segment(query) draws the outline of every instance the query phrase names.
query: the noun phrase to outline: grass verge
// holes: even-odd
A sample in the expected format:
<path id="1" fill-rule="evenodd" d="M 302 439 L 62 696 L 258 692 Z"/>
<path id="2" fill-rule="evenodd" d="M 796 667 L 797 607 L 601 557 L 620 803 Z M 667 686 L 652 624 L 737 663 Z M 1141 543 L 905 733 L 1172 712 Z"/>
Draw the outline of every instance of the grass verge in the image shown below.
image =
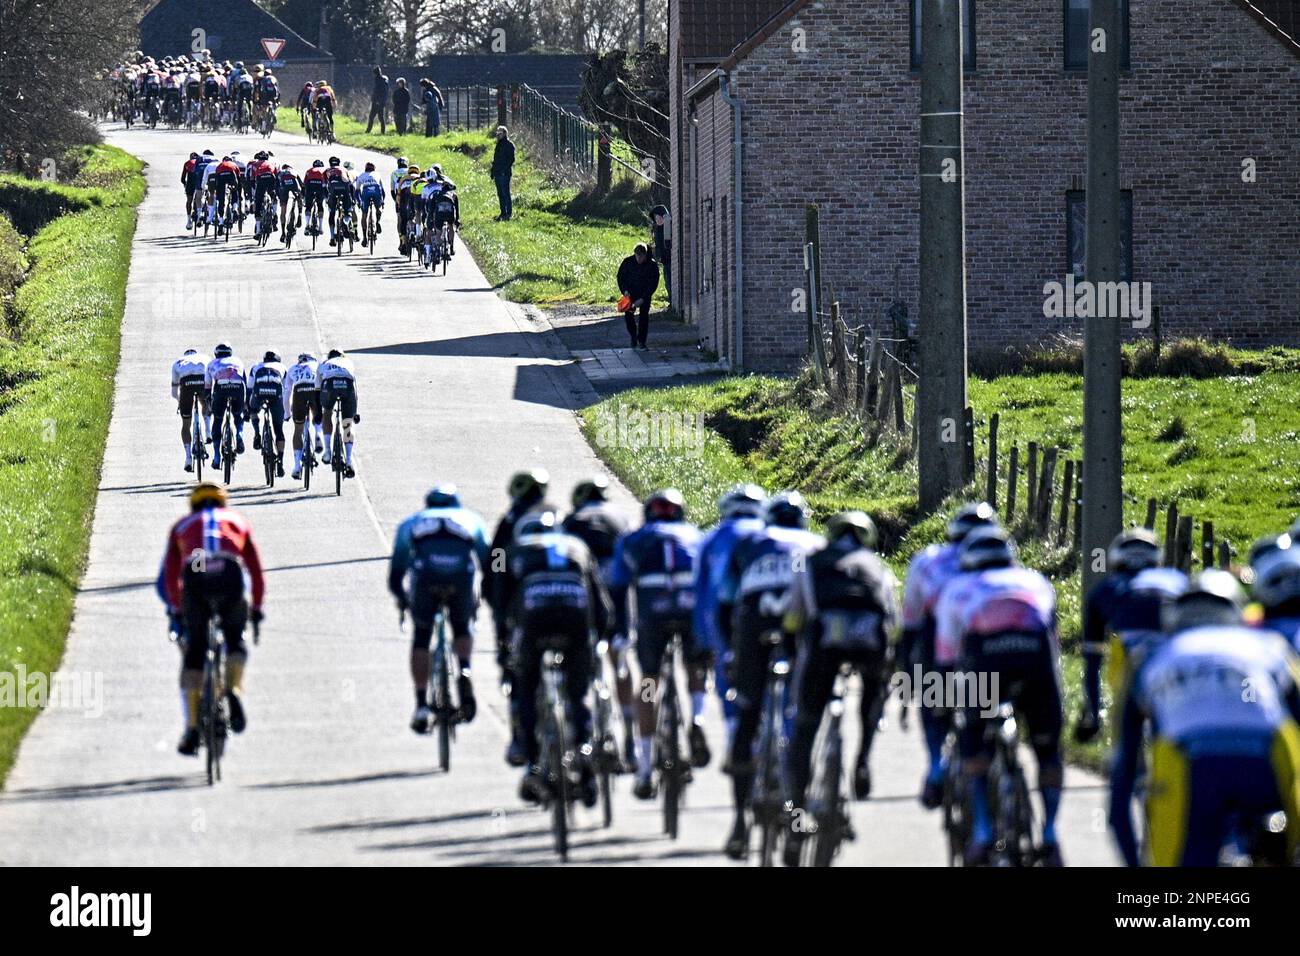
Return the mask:
<path id="1" fill-rule="evenodd" d="M 419 134 L 366 134 L 364 124 L 339 113 L 335 133 L 342 144 L 407 158 L 424 169 L 436 162 L 459 189 L 463 237 L 491 284 L 510 301 L 538 304 L 608 305 L 618 300 L 615 276 L 619 265 L 638 242 L 648 241 L 647 202 L 624 184 L 600 199 L 554 183 L 529 161 L 527 146 L 518 142 L 512 192 L 516 216 L 506 223 L 493 220 L 499 211 L 495 186 L 489 175 L 494 140 L 488 133 L 456 131 L 429 138 Z M 280 129 L 292 133 L 302 130 L 295 110 L 282 108 L 277 116 Z M 668 304 L 662 286 L 655 300 L 656 308 Z M 395 167 L 378 170 L 386 180 Z M 321 147 L 322 159 L 329 151 Z"/>
<path id="2" fill-rule="evenodd" d="M 22 253 L 27 272 L 12 299 L 10 321 L 0 344 L 0 680 L 24 667 L 27 674 L 52 674 L 62 658 L 76 592 L 84 567 L 111 406 L 136 209 L 145 189 L 141 163 L 120 150 L 93 146 L 70 157 L 76 172 L 72 183 L 61 186 L 0 176 L 1 197 L 26 195 L 34 209 L 53 195 L 67 201 L 68 209 L 34 232 Z M 38 710 L 6 702 L 0 709 L 0 783 L 8 775 L 20 740 Z"/>
<path id="3" fill-rule="evenodd" d="M 859 507 L 875 516 L 882 530 L 882 550 L 900 576 L 914 552 L 942 537 L 943 516 L 917 514 L 915 462 L 888 440 L 871 449 L 857 421 L 837 414 L 805 378 L 731 377 L 705 384 L 624 392 L 582 411 L 582 422 L 593 449 L 638 496 L 670 484 L 683 490 L 692 519 L 704 525 L 715 520 L 717 495 L 737 481 L 752 480 L 771 488 L 797 487 L 808 496 L 818 524 L 838 510 Z M 1180 513 L 1214 521 L 1216 536 L 1228 539 L 1242 556 L 1257 536 L 1285 528 L 1300 510 L 1300 490 L 1291 463 L 1300 426 L 1300 408 L 1287 398 L 1300 386 L 1300 373 L 1285 370 L 1212 379 L 1152 377 L 1124 381 L 1126 521 L 1141 523 L 1147 497 L 1179 502 Z M 1078 458 L 1082 443 L 1082 382 L 1076 374 L 1015 375 L 969 382 L 981 447 L 989 415 L 999 412 L 1003 489 L 1008 448 L 1032 440 L 1054 444 Z M 1059 593 L 1067 715 L 1071 724 L 1080 704 L 1080 581 L 1073 554 L 1050 545 L 1031 541 L 1022 548 L 1025 561 L 1053 578 Z M 1073 761 L 1096 767 L 1104 757 L 1104 743 L 1079 747 L 1066 744 Z M 1024 487 L 1017 506 L 1023 518 Z"/>

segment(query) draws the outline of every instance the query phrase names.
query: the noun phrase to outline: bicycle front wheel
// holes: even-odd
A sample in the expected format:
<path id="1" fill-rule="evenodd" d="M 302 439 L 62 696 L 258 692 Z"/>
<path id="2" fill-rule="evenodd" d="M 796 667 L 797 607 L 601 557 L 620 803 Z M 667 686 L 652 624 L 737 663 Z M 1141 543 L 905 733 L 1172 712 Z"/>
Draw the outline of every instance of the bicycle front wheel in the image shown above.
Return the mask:
<path id="1" fill-rule="evenodd" d="M 565 765 L 567 730 L 562 705 L 557 701 L 553 706 L 553 732 L 550 736 L 547 760 L 551 773 L 553 786 L 552 819 L 556 851 L 562 861 L 567 862 L 569 844 L 568 823 L 568 811 L 570 796 L 568 769 Z"/>

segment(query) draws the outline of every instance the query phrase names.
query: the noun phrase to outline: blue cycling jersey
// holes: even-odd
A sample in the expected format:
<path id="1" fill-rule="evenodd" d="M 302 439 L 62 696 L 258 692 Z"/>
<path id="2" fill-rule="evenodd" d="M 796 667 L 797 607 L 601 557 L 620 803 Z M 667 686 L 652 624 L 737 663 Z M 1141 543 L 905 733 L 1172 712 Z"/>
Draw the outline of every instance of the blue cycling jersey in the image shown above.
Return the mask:
<path id="1" fill-rule="evenodd" d="M 466 574 L 476 576 L 488 563 L 489 551 L 484 523 L 478 515 L 462 507 L 438 507 L 425 509 L 407 518 L 398 528 L 390 564 L 389 587 L 394 594 L 404 594 L 403 586 L 407 575 L 461 580 Z"/>
<path id="2" fill-rule="evenodd" d="M 694 566 L 701 536 L 699 528 L 685 522 L 651 521 L 621 538 L 617 544 L 610 573 L 609 586 L 614 598 L 618 629 L 626 634 L 628 626 L 627 593 L 630 587 L 636 589 L 638 618 L 642 620 L 657 618 L 690 618 L 694 609 Z"/>
<path id="3" fill-rule="evenodd" d="M 694 626 L 696 636 L 702 644 L 718 654 L 725 653 L 728 642 L 718 615 L 723 602 L 721 592 L 733 551 L 741 538 L 761 531 L 765 524 L 758 517 L 737 517 L 725 519 L 707 533 L 700 542 L 694 577 L 695 599 Z"/>

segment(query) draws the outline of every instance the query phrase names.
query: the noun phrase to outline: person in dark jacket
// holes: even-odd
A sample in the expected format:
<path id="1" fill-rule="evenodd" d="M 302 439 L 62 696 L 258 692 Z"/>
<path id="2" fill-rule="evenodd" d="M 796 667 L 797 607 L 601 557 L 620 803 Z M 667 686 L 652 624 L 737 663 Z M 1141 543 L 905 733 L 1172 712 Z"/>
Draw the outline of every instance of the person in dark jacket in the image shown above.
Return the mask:
<path id="1" fill-rule="evenodd" d="M 651 211 L 655 257 L 662 266 L 664 286 L 671 307 L 671 245 L 672 241 L 671 216 L 669 209 L 661 204 L 655 206 Z"/>
<path id="2" fill-rule="evenodd" d="M 384 74 L 379 66 L 374 66 L 374 80 L 372 90 L 372 99 L 366 131 L 369 134 L 377 117 L 381 127 L 381 134 L 386 133 L 387 111 L 387 104 L 389 89 L 389 78 Z"/>
<path id="3" fill-rule="evenodd" d="M 411 92 L 407 87 L 405 78 L 398 77 L 392 96 L 393 102 L 394 121 L 398 135 L 405 135 L 408 128 L 408 120 L 411 101 Z"/>
<path id="4" fill-rule="evenodd" d="M 490 172 L 497 188 L 500 210 L 497 220 L 511 220 L 513 213 L 511 182 L 516 151 L 514 143 L 509 139 L 508 130 L 505 126 L 498 126 L 496 133 L 497 140 Z"/>
<path id="5" fill-rule="evenodd" d="M 440 91 L 432 81 L 426 78 L 420 80 L 422 90 L 421 101 L 426 113 L 425 137 L 431 137 L 439 135 L 441 122 L 441 113 L 445 106 L 445 101 Z"/>
<path id="6" fill-rule="evenodd" d="M 650 307 L 653 296 L 659 285 L 660 278 L 658 264 L 650 257 L 647 245 L 638 243 L 633 254 L 623 260 L 617 273 L 617 283 L 621 294 L 626 296 L 632 301 L 624 316 L 632 348 L 646 348 Z"/>

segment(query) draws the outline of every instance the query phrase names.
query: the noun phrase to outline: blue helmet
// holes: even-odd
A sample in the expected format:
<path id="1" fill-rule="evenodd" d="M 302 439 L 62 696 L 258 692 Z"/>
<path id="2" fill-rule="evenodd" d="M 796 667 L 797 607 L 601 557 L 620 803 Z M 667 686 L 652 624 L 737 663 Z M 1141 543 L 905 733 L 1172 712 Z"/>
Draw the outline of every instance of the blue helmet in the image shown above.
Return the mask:
<path id="1" fill-rule="evenodd" d="M 457 486 L 452 483 L 441 483 L 433 488 L 427 493 L 425 501 L 428 508 L 445 508 L 460 507 L 461 504 Z"/>

